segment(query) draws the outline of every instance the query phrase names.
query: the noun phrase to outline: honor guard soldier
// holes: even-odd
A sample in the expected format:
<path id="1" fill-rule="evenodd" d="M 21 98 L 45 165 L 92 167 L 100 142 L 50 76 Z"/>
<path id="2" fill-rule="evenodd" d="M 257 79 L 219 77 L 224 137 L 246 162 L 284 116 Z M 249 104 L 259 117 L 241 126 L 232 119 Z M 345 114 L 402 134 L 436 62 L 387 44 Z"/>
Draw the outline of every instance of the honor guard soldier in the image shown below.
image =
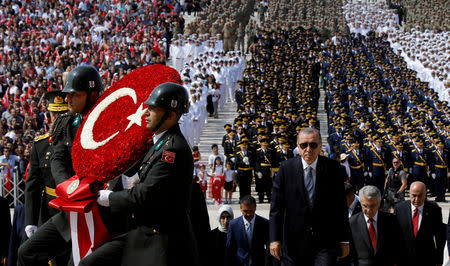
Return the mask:
<path id="1" fill-rule="evenodd" d="M 35 138 L 30 155 L 30 164 L 25 190 L 25 232 L 28 238 L 32 236 L 39 226 L 44 223 L 54 215 L 59 212 L 55 209 L 50 207 L 47 203 L 56 198 L 55 186 L 55 181 L 51 173 L 50 165 L 52 152 L 52 139 L 50 138 L 51 132 Z M 58 91 L 51 91 L 46 93 L 44 97 L 48 102 L 47 110 L 50 111 L 52 125 L 58 117 L 69 110 L 67 103 L 64 101 L 65 93 Z"/>
<path id="2" fill-rule="evenodd" d="M 266 194 L 269 203 L 271 200 L 272 178 L 271 172 L 273 157 L 273 152 L 269 149 L 269 145 L 266 139 L 260 142 L 260 148 L 256 152 L 256 162 L 255 167 L 256 177 L 255 181 L 256 187 L 256 191 L 258 192 L 259 202 L 263 204 L 264 198 L 264 194 Z"/>
<path id="3" fill-rule="evenodd" d="M 432 152 L 431 155 L 432 163 L 431 167 L 432 171 L 432 177 L 434 180 L 435 186 L 436 202 L 446 202 L 445 198 L 445 194 L 447 186 L 447 179 L 449 174 L 448 167 L 448 162 L 449 158 L 447 153 L 444 149 L 444 143 L 438 141 L 437 145 L 437 149 Z"/>
<path id="4" fill-rule="evenodd" d="M 97 70 L 90 66 L 78 66 L 69 72 L 65 86 L 62 92 L 66 93 L 65 99 L 68 103 L 69 113 L 65 113 L 59 116 L 53 125 L 52 138 L 53 153 L 51 156 L 51 173 L 54 179 L 55 186 L 67 180 L 75 174 L 72 163 L 71 154 L 72 144 L 77 131 L 81 124 L 82 120 L 82 116 L 86 115 L 96 102 L 103 90 L 103 85 L 99 74 Z M 48 261 L 65 252 L 71 252 L 71 232 L 67 213 L 62 211 L 52 217 L 45 223 L 25 242 L 19 247 L 18 256 L 19 265 L 48 265 Z M 111 227 L 108 221 L 104 220 L 105 224 L 109 231 L 116 232 L 121 231 Z M 117 220 L 119 225 L 122 221 Z"/>
<path id="5" fill-rule="evenodd" d="M 253 159 L 252 155 L 248 150 L 248 139 L 244 138 L 239 144 L 240 151 L 236 152 L 235 157 L 235 161 L 236 165 L 235 165 L 237 172 L 237 178 L 239 186 L 240 199 L 246 195 L 251 195 L 251 186 L 253 175 L 253 169 L 252 167 L 253 163 Z"/>
<path id="6" fill-rule="evenodd" d="M 229 139 L 229 134 L 232 129 L 232 128 L 231 124 L 228 124 L 224 125 L 224 128 L 226 132 L 222 138 L 222 147 L 224 147 L 224 144 L 227 139 Z"/>

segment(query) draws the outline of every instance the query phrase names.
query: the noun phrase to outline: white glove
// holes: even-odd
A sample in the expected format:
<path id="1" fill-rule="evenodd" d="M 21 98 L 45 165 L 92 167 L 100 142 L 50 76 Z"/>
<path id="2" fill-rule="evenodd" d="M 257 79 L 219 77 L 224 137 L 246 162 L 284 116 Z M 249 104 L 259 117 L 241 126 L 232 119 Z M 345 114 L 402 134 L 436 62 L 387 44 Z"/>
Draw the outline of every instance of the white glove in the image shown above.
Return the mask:
<path id="1" fill-rule="evenodd" d="M 28 238 L 30 238 L 37 230 L 37 226 L 33 225 L 27 225 L 25 228 L 25 232 Z"/>
<path id="2" fill-rule="evenodd" d="M 409 168 L 409 173 L 412 173 L 412 168 Z"/>
<path id="3" fill-rule="evenodd" d="M 98 204 L 105 207 L 109 207 L 110 206 L 109 201 L 109 194 L 113 193 L 112 192 L 111 190 L 100 190 L 98 196 L 99 194 L 97 201 Z"/>
<path id="4" fill-rule="evenodd" d="M 235 157 L 233 157 L 230 159 L 234 164 L 235 162 Z"/>
<path id="5" fill-rule="evenodd" d="M 369 177 L 372 177 L 372 173 L 370 171 L 369 173 Z"/>
<path id="6" fill-rule="evenodd" d="M 450 177 L 450 172 L 448 172 L 447 177 Z"/>
<path id="7" fill-rule="evenodd" d="M 435 179 L 436 178 L 436 174 L 434 173 L 431 174 L 432 179 Z"/>
<path id="8" fill-rule="evenodd" d="M 128 189 L 130 189 L 140 182 L 140 180 L 138 176 L 139 175 L 134 175 L 136 176 L 133 176 L 128 179 L 127 188 Z"/>
<path id="9" fill-rule="evenodd" d="M 262 173 L 260 172 L 256 172 L 257 177 L 260 179 L 262 179 Z"/>
<path id="10" fill-rule="evenodd" d="M 365 173 L 364 171 L 364 176 L 367 176 L 368 174 L 367 170 Z"/>
<path id="11" fill-rule="evenodd" d="M 247 165 L 249 165 L 249 161 L 248 157 L 244 157 L 243 160 L 243 162 Z"/>

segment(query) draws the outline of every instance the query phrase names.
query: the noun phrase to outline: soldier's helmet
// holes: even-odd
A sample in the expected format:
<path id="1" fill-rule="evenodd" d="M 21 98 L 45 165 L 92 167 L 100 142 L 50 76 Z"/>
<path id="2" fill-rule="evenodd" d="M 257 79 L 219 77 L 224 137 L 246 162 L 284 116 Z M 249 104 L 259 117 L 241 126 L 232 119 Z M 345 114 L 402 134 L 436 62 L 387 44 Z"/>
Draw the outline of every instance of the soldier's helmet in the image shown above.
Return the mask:
<path id="1" fill-rule="evenodd" d="M 67 93 L 74 92 L 85 92 L 89 93 L 93 91 L 97 91 L 99 92 L 103 91 L 103 85 L 100 76 L 98 72 L 95 68 L 91 66 L 87 66 L 83 65 L 84 66 L 79 66 L 70 71 L 68 75 L 67 80 L 64 87 L 63 92 Z"/>
<path id="2" fill-rule="evenodd" d="M 145 103 L 146 105 L 154 107 L 159 107 L 169 111 L 173 111 L 179 114 L 183 114 L 189 112 L 189 98 L 187 90 L 182 86 L 178 84 L 169 82 L 158 85 L 155 89 L 154 89 L 149 97 Z"/>

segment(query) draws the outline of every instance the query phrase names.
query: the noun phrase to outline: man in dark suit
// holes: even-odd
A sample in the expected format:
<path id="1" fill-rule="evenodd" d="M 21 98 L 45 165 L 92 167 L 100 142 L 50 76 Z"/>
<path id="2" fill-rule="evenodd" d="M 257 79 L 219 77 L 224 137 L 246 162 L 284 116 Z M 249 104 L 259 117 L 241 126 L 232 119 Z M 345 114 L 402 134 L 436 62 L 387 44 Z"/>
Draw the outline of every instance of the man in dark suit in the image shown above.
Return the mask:
<path id="1" fill-rule="evenodd" d="M 255 214 L 256 208 L 256 201 L 251 195 L 247 195 L 242 198 L 240 205 L 242 216 L 231 221 L 228 229 L 226 247 L 225 260 L 225 264 L 229 266 L 239 265 L 251 266 L 264 265 L 268 254 L 268 249 L 269 224 L 268 220 Z"/>
<path id="2" fill-rule="evenodd" d="M 402 239 L 400 227 L 394 215 L 385 212 L 379 211 L 381 200 L 381 194 L 377 187 L 369 185 L 362 188 L 359 192 L 362 209 L 361 212 L 350 218 L 350 224 L 353 241 L 351 243 L 351 254 L 354 264 L 360 266 L 393 265 L 398 264 L 403 256 L 404 245 Z"/>
<path id="3" fill-rule="evenodd" d="M 274 181 L 270 213 L 270 252 L 277 260 L 281 260 L 281 265 L 334 265 L 338 257 L 346 257 L 349 252 L 350 231 L 348 221 L 348 215 L 343 182 L 344 178 L 338 162 L 319 155 L 322 146 L 319 130 L 312 128 L 305 128 L 298 133 L 297 144 L 300 156 L 284 161 L 281 165 Z"/>
<path id="4" fill-rule="evenodd" d="M 187 113 L 189 108 L 189 99 L 186 89 L 180 85 L 173 83 L 163 83 L 155 88 L 145 103 L 148 107 L 146 114 L 147 129 L 154 131 L 153 144 L 148 153 L 144 157 L 139 172 L 140 182 L 132 189 L 115 192 L 104 190 L 99 191 L 98 205 L 110 207 L 112 214 L 130 215 L 134 217 L 136 228 L 123 235 L 105 243 L 88 256 L 81 260 L 79 265 L 135 265 L 167 265 L 171 266 L 186 265 L 199 265 L 198 250 L 189 214 L 190 210 L 193 174 L 193 159 L 192 152 L 178 125 L 178 121 L 182 114 Z"/>
<path id="5" fill-rule="evenodd" d="M 407 252 L 406 260 L 401 265 L 438 265 L 443 263 L 443 250 L 445 243 L 445 231 L 442 230 L 442 212 L 440 207 L 436 204 L 426 200 L 426 187 L 424 183 L 418 181 L 411 184 L 410 189 L 410 201 L 404 201 L 395 205 L 395 213 L 402 230 Z"/>
<path id="6" fill-rule="evenodd" d="M 346 201 L 347 201 L 348 210 L 348 214 L 349 218 L 357 214 L 362 211 L 362 208 L 359 199 L 360 198 L 356 195 L 355 195 L 353 186 L 349 183 L 344 183 Z"/>

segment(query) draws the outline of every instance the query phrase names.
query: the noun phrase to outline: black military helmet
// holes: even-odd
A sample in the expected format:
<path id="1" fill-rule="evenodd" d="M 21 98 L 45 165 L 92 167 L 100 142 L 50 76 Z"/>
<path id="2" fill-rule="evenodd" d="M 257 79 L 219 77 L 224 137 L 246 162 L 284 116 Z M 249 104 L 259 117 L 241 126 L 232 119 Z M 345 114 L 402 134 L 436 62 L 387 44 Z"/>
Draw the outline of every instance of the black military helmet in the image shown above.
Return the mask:
<path id="1" fill-rule="evenodd" d="M 169 111 L 173 111 L 179 114 L 183 114 L 189 112 L 189 98 L 187 90 L 182 86 L 178 84 L 170 82 L 168 82 L 159 85 L 154 89 L 149 97 L 145 103 L 146 105 L 155 107 L 159 107 Z"/>
<path id="2" fill-rule="evenodd" d="M 83 65 L 75 68 L 69 72 L 66 83 L 64 87 L 63 92 L 67 93 L 74 92 L 81 92 L 83 91 L 89 93 L 93 91 L 99 91 L 99 92 L 103 90 L 103 85 L 99 74 L 97 70 L 91 66 Z"/>

